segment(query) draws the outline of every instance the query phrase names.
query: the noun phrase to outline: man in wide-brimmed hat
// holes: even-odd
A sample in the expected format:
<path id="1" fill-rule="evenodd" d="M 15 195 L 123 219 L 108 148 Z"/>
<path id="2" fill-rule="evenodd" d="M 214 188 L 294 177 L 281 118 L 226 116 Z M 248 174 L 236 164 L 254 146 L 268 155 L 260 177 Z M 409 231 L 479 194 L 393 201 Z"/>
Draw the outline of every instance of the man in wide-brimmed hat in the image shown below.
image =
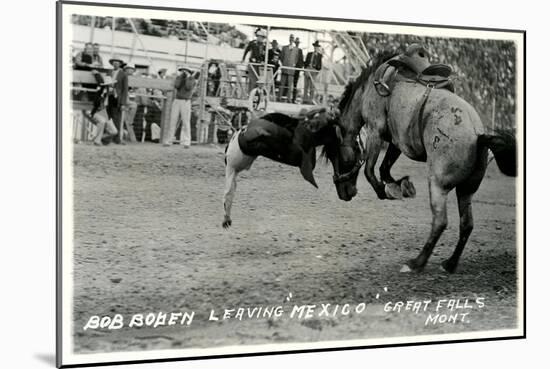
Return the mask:
<path id="1" fill-rule="evenodd" d="M 129 87 L 128 90 L 128 97 L 127 108 L 126 121 L 128 125 L 128 132 L 132 140 L 135 135 L 133 128 L 133 125 L 138 106 L 137 105 L 135 91 Z M 124 65 L 123 69 L 125 73 L 128 77 L 134 75 L 136 71 L 136 68 L 134 64 L 129 63 Z"/>
<path id="2" fill-rule="evenodd" d="M 113 120 L 118 130 L 123 129 L 121 120 L 122 110 L 126 110 L 128 105 L 128 79 L 127 75 L 122 68 L 123 68 L 125 64 L 123 60 L 117 57 L 114 57 L 109 60 L 109 64 L 113 66 L 111 77 L 115 84 L 110 95 L 109 94 L 108 109 L 109 117 Z M 116 143 L 123 144 L 125 143 L 118 136 L 114 141 Z"/>
<path id="3" fill-rule="evenodd" d="M 264 29 L 260 28 L 256 30 L 256 40 L 250 41 L 246 48 L 243 55 L 242 60 L 244 62 L 248 53 L 250 52 L 249 62 L 259 64 L 265 62 L 265 53 L 266 45 L 265 45 L 267 33 Z M 257 82 L 260 71 L 260 65 L 249 65 L 248 68 L 249 92 L 256 87 Z"/>
<path id="4" fill-rule="evenodd" d="M 124 67 L 125 64 L 123 60 L 116 56 L 110 59 L 109 60 L 109 64 L 115 69 L 121 68 Z"/>
<path id="5" fill-rule="evenodd" d="M 135 73 L 136 69 L 135 65 L 130 63 L 124 65 L 123 69 L 126 73 L 128 75 L 133 75 Z"/>
<path id="6" fill-rule="evenodd" d="M 306 68 L 304 83 L 304 102 L 310 104 L 312 103 L 315 96 L 315 83 L 320 70 L 322 69 L 322 49 L 320 44 L 318 40 L 313 43 L 314 51 L 310 52 L 306 55 L 306 59 L 304 64 L 304 68 Z"/>
<path id="7" fill-rule="evenodd" d="M 164 146 L 168 146 L 172 143 L 177 127 L 178 120 L 181 118 L 182 123 L 179 140 L 179 144 L 183 144 L 184 148 L 189 148 L 191 143 L 191 131 L 190 127 L 191 115 L 191 104 L 192 96 L 200 73 L 199 71 L 195 71 L 185 66 L 178 66 L 178 75 L 175 81 L 175 98 L 172 104 L 169 130 L 168 141 L 163 142 Z"/>

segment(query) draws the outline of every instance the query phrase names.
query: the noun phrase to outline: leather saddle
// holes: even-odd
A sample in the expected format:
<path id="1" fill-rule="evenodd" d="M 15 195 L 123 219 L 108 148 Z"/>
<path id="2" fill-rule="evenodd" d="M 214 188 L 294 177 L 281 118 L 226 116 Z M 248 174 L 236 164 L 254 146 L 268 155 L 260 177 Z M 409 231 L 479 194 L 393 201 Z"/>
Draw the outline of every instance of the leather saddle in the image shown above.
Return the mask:
<path id="1" fill-rule="evenodd" d="M 413 111 L 407 129 L 407 133 L 409 137 L 409 142 L 413 143 L 410 149 L 413 150 L 416 158 L 421 161 L 426 160 L 426 153 L 422 137 L 424 129 L 424 109 L 428 100 L 430 93 L 433 89 L 446 89 L 453 93 L 455 92 L 453 83 L 450 77 L 452 70 L 450 66 L 443 64 L 431 64 L 429 60 L 429 55 L 425 48 L 418 44 L 411 44 L 404 53 L 397 56 L 389 60 L 383 64 L 375 71 L 374 80 L 375 88 L 379 95 L 384 96 L 390 96 L 396 84 L 400 82 L 418 83 L 426 87 L 422 96 Z"/>
<path id="2" fill-rule="evenodd" d="M 425 48 L 418 44 L 411 44 L 404 53 L 397 56 L 389 60 L 383 64 L 375 71 L 374 78 L 374 83 L 378 93 L 383 96 L 389 96 L 397 82 L 403 81 L 410 82 L 416 82 L 432 88 L 445 88 L 454 93 L 454 85 L 449 77 L 452 73 L 452 69 L 449 65 L 443 64 L 431 64 L 429 60 L 429 54 Z"/>

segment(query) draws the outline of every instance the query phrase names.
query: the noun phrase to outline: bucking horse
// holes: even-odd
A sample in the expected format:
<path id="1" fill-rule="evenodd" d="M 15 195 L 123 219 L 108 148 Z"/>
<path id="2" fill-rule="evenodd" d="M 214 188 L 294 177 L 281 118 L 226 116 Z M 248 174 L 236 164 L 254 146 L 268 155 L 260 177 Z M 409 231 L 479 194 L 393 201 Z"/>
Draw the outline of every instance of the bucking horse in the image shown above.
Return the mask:
<path id="1" fill-rule="evenodd" d="M 244 128 L 236 132 L 231 138 L 225 150 L 225 189 L 223 199 L 224 214 L 223 227 L 228 228 L 232 225 L 231 210 L 236 188 L 236 178 L 241 171 L 249 169 L 259 155 L 281 163 L 299 168 L 303 178 L 317 188 L 317 184 L 313 175 L 313 170 L 316 164 L 316 147 L 322 145 L 328 159 L 335 160 L 337 154 L 339 141 L 335 129 L 339 114 L 338 109 L 314 108 L 304 114 L 296 118 L 280 113 L 271 113 L 253 120 Z M 360 152 L 359 147 L 355 146 L 355 151 Z"/>
<path id="2" fill-rule="evenodd" d="M 382 53 L 374 57 L 369 65 L 356 80 L 348 85 L 341 99 L 339 107 L 341 118 L 336 128 L 337 136 L 341 138 L 336 160 L 333 160 L 335 186 L 340 199 L 349 201 L 357 194 L 356 181 L 361 164 L 365 163 L 364 174 L 380 200 L 415 196 L 414 186 L 406 177 L 396 180 L 390 175 L 390 169 L 402 153 L 413 160 L 427 163 L 429 192 L 432 215 L 431 231 L 423 248 L 417 257 L 408 261 L 402 268 L 402 272 L 419 271 L 424 268 L 439 238 L 447 226 L 447 196 L 452 189 L 456 189 L 460 219 L 459 238 L 453 253 L 441 266 L 449 273 L 455 272 L 461 255 L 474 226 L 472 211 L 472 197 L 479 187 L 488 165 L 488 149 L 492 151 L 499 169 L 505 175 L 516 176 L 517 166 L 515 135 L 502 132 L 487 134 L 476 110 L 467 102 L 456 94 L 450 77 L 452 70 L 449 66 L 429 63 L 429 54 L 422 45 L 412 44 L 404 53 L 399 55 Z M 365 153 L 358 154 L 355 148 L 356 139 L 363 125 L 366 131 Z M 380 181 L 375 174 L 375 166 L 384 141 L 389 144 L 379 170 Z"/>

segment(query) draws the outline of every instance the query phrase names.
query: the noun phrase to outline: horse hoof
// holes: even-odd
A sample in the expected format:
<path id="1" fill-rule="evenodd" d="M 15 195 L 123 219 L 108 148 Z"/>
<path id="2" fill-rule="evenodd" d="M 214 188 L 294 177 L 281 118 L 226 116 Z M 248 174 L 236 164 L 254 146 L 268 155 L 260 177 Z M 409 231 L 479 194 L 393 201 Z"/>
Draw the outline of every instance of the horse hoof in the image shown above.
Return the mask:
<path id="1" fill-rule="evenodd" d="M 397 183 L 393 182 L 385 184 L 384 189 L 385 194 L 387 199 L 393 200 L 394 199 L 402 199 L 403 195 L 400 187 Z"/>
<path id="2" fill-rule="evenodd" d="M 445 272 L 451 274 L 455 273 L 456 269 L 456 265 L 452 265 L 448 260 L 446 260 L 440 265 L 440 269 Z"/>
<path id="3" fill-rule="evenodd" d="M 230 219 L 225 219 L 222 224 L 222 226 L 224 229 L 228 229 L 232 224 L 232 220 Z"/>
<path id="4" fill-rule="evenodd" d="M 409 180 L 408 176 L 403 178 L 400 182 L 400 187 L 402 195 L 405 198 L 414 198 L 416 195 L 416 190 L 412 182 L 410 181 Z"/>
<path id="5" fill-rule="evenodd" d="M 424 265 L 418 265 L 416 259 L 411 259 L 404 264 L 400 271 L 403 273 L 416 272 L 420 272 L 424 269 Z"/>

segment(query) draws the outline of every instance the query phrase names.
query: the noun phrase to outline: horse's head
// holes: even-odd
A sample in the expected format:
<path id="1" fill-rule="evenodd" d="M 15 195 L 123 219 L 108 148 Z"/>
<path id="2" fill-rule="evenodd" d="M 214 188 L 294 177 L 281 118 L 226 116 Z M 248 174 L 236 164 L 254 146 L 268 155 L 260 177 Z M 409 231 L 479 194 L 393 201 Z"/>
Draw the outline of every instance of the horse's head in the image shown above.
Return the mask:
<path id="1" fill-rule="evenodd" d="M 326 141 L 323 147 L 323 154 L 332 165 L 333 169 L 333 181 L 336 187 L 338 196 L 341 200 L 350 201 L 357 193 L 356 185 L 359 171 L 363 163 L 361 160 L 362 156 L 362 146 L 359 139 L 353 141 L 348 147 L 351 151 L 352 161 L 345 161 L 342 152 L 342 147 L 344 140 L 341 127 L 339 125 L 338 120 L 330 126 L 331 134 L 326 136 L 330 138 Z"/>

